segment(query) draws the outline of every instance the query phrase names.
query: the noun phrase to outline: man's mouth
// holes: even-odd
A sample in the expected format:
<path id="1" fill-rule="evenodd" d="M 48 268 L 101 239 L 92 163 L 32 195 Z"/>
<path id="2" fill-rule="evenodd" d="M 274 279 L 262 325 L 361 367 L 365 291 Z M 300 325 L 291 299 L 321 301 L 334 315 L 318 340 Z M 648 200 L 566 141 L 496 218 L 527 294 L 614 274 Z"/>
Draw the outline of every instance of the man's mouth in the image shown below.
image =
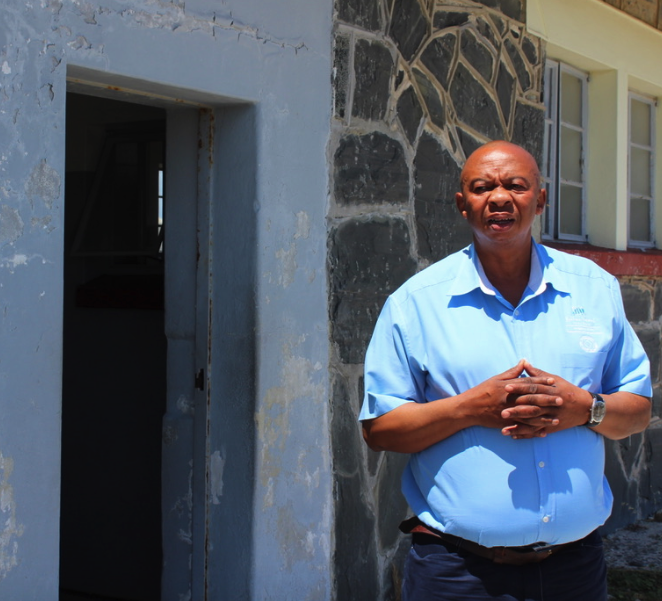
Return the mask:
<path id="1" fill-rule="evenodd" d="M 488 219 L 488 225 L 489 225 L 495 228 L 503 228 L 509 226 L 515 222 L 514 218 L 506 217 L 501 218 L 492 218 Z"/>

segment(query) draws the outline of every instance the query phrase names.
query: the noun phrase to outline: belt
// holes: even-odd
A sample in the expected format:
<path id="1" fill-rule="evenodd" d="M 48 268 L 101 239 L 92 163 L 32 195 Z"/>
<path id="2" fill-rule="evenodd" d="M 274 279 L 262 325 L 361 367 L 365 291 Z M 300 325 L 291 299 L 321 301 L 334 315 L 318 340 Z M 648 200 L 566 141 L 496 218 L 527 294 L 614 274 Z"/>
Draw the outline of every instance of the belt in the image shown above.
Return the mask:
<path id="1" fill-rule="evenodd" d="M 474 542 L 436 530 L 426 525 L 417 517 L 412 517 L 402 522 L 399 528 L 403 533 L 420 534 L 426 534 L 437 538 L 444 542 L 473 554 L 490 560 L 497 564 L 520 565 L 539 562 L 556 553 L 574 544 L 578 541 L 556 545 L 551 545 L 544 543 L 536 543 L 532 545 L 520 547 L 486 547 Z"/>

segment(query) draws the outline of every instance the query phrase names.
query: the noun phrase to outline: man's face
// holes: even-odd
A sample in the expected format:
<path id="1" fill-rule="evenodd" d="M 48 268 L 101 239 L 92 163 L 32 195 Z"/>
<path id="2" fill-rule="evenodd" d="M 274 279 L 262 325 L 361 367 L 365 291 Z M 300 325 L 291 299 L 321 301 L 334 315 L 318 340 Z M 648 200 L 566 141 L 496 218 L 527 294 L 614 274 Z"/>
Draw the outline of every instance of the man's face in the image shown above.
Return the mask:
<path id="1" fill-rule="evenodd" d="M 531 236 L 531 229 L 535 216 L 543 212 L 546 200 L 546 192 L 540 188 L 540 175 L 533 157 L 522 148 L 506 142 L 495 142 L 480 148 L 469 157 L 462 172 L 462 192 L 456 194 L 456 203 L 461 213 L 467 220 L 472 230 L 475 240 L 479 245 L 486 246 L 497 244 L 501 246 L 528 244 Z"/>

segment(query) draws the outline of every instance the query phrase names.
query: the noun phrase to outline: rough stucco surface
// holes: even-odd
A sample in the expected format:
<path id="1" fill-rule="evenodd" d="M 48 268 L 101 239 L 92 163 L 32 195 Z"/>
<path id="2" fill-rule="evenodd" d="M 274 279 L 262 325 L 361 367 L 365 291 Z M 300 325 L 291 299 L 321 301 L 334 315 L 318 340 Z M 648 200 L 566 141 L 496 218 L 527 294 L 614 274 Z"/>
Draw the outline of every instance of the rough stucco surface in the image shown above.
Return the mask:
<path id="1" fill-rule="evenodd" d="M 0 30 L 0 132 L 3 142 L 0 154 L 0 283 L 2 307 L 0 311 L 0 401 L 2 416 L 0 425 L 0 596 L 30 600 L 52 597 L 57 583 L 59 493 L 59 406 L 61 330 L 61 260 L 63 153 L 52 152 L 58 145 L 64 111 L 64 96 L 53 92 L 57 81 L 63 81 L 62 46 L 48 42 L 60 38 L 60 32 L 51 29 L 59 7 L 38 3 L 32 7 L 11 0 L 3 3 Z"/>
<path id="2" fill-rule="evenodd" d="M 219 598 L 235 586 L 225 597 L 328 599 L 331 595 L 330 556 L 332 512 L 327 412 L 327 314 L 325 308 L 325 215 L 327 192 L 326 148 L 330 114 L 331 3 L 320 0 L 289 0 L 283 4 L 256 0 L 122 1 L 5 0 L 0 8 L 0 131 L 0 289 L 2 293 L 0 365 L 0 459 L 0 512 L 4 519 L 0 532 L 0 597 L 25 601 L 57 598 L 62 275 L 66 74 L 72 66 L 103 82 L 107 74 L 126 76 L 152 90 L 161 86 L 188 90 L 189 98 L 199 94 L 253 107 L 255 169 L 245 175 L 254 182 L 255 196 L 248 204 L 255 266 L 251 300 L 239 310 L 253 315 L 254 342 L 235 349 L 259 358 L 259 370 L 247 388 L 254 392 L 254 416 L 215 432 L 213 422 L 209 452 L 210 514 L 220 520 L 232 496 L 236 448 L 256 449 L 251 497 L 231 501 L 243 507 L 245 540 L 231 542 L 214 531 L 210 549 L 210 598 Z M 214 558 L 224 548 L 245 560 L 250 580 L 237 585 Z M 233 374 L 213 373 L 214 394 L 229 396 L 220 383 Z M 237 149 L 248 142 L 237 135 Z M 186 596 L 190 591 L 170 591 Z"/>

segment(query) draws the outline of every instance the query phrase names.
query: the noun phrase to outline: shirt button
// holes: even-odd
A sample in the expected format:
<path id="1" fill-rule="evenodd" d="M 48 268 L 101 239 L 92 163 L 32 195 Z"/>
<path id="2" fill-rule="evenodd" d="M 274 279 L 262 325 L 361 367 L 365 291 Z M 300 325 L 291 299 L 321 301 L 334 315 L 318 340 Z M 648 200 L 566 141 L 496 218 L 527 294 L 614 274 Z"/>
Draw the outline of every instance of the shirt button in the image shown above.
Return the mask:
<path id="1" fill-rule="evenodd" d="M 540 468 L 544 468 L 545 467 L 545 463 L 542 461 L 540 461 L 538 465 L 539 465 Z"/>
<path id="2" fill-rule="evenodd" d="M 518 316 L 519 314 L 519 310 L 515 310 L 514 313 L 515 316 Z"/>
<path id="3" fill-rule="evenodd" d="M 550 517 L 546 516 L 542 518 L 542 521 L 545 523 L 549 522 Z"/>

